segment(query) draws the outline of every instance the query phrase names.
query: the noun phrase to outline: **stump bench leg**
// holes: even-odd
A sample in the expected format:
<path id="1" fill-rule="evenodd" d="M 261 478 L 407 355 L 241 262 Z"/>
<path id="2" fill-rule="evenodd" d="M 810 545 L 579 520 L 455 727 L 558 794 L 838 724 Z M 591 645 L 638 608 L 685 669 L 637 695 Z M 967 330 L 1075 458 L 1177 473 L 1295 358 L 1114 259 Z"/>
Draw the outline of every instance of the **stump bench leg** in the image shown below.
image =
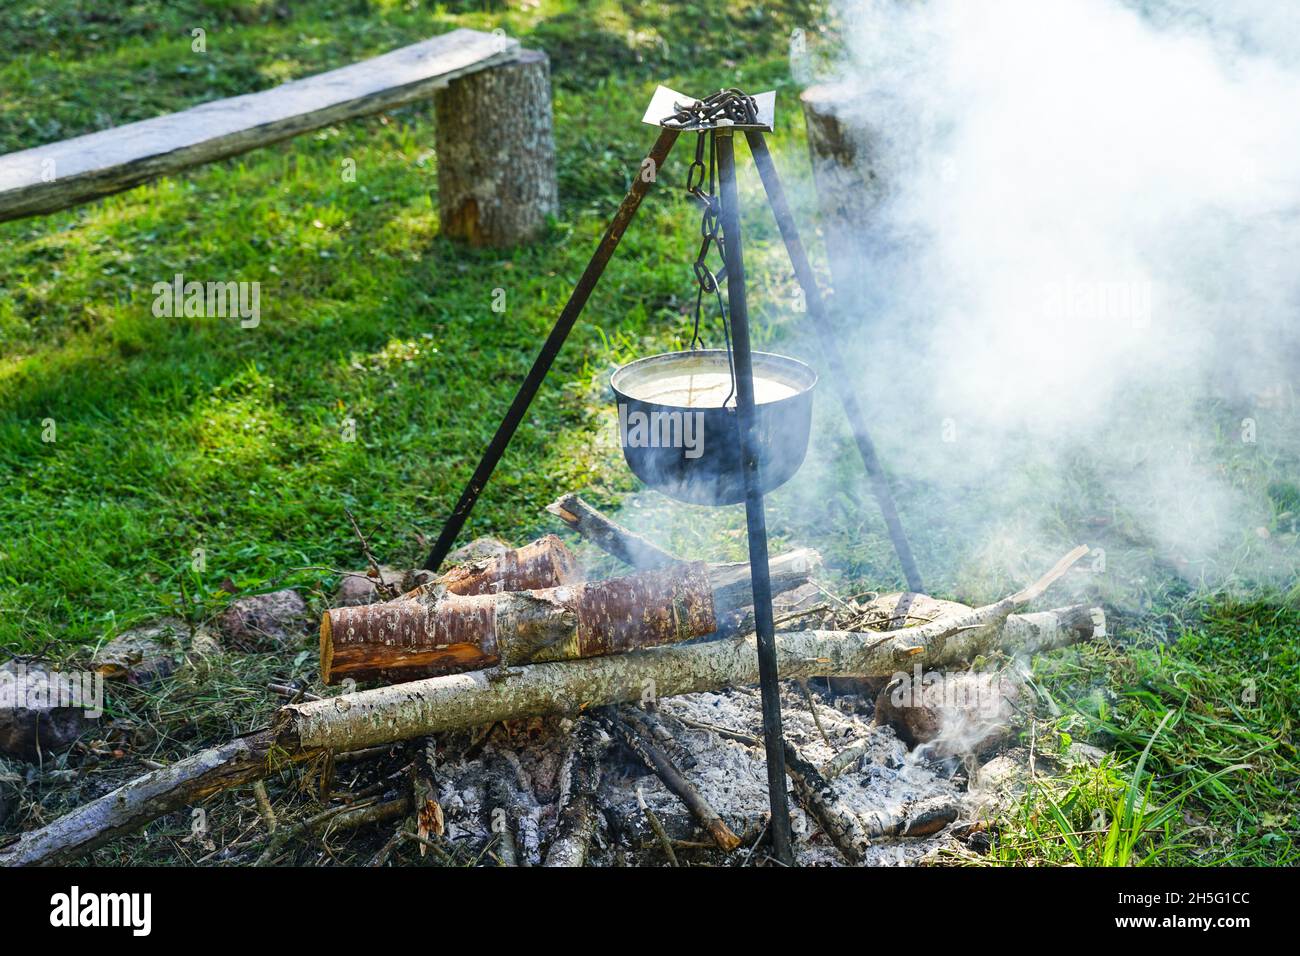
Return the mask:
<path id="1" fill-rule="evenodd" d="M 510 247 L 538 237 L 545 228 L 546 218 L 558 210 L 549 62 L 545 52 L 524 50 L 518 60 L 458 78 L 434 95 L 437 129 L 438 199 L 442 234 L 477 246 Z"/>

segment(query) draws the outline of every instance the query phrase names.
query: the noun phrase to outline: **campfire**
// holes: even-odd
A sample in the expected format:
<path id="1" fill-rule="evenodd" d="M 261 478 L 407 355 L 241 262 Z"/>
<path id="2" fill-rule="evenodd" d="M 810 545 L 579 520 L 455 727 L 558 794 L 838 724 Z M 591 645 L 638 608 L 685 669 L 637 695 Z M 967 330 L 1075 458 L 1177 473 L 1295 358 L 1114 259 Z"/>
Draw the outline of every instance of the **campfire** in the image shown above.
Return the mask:
<path id="1" fill-rule="evenodd" d="M 321 621 L 321 675 L 341 692 L 317 697 L 295 689 L 271 726 L 145 775 L 0 849 L 0 864 L 59 863 L 220 790 L 257 782 L 291 763 L 307 763 L 328 795 L 343 768 L 372 783 L 301 826 L 397 826 L 376 857 L 380 863 L 402 839 L 443 857 L 526 865 L 608 865 L 620 862 L 756 864 L 770 859 L 770 835 L 763 718 L 747 565 L 685 562 L 622 527 L 576 496 L 565 495 L 547 509 L 581 537 L 629 566 L 625 576 L 588 581 L 578 560 L 554 534 L 517 548 L 479 544 L 474 557 L 387 600 L 379 568 L 369 571 L 374 601 L 327 610 Z M 806 864 L 899 863 L 979 835 L 990 793 L 980 786 L 980 761 L 1011 744 L 1025 693 L 1016 668 L 1000 663 L 1105 635 L 1103 612 L 1083 605 L 1021 614 L 1087 551 L 1078 547 L 1029 587 L 988 606 L 973 608 L 909 592 L 842 598 L 820 584 L 817 552 L 800 548 L 771 559 L 783 712 L 785 769 L 795 801 L 791 817 L 796 862 Z"/>

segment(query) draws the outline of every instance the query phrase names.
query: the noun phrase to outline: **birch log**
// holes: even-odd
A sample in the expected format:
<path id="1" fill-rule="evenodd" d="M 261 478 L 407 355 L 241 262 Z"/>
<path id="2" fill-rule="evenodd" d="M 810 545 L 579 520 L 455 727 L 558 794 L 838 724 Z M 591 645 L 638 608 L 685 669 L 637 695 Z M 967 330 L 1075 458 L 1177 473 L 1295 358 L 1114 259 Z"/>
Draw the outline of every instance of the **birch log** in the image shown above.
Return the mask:
<path id="1" fill-rule="evenodd" d="M 428 679 L 283 707 L 281 719 L 291 725 L 295 746 L 348 750 L 440 731 L 544 714 L 571 712 L 592 706 L 641 700 L 648 694 L 660 697 L 758 683 L 756 642 L 752 636 L 585 659 L 525 666 L 503 680 L 483 670 Z M 776 635 L 777 661 L 782 678 L 830 676 L 886 676 L 915 667 L 940 668 L 968 663 L 978 656 L 1002 649 L 1015 654 L 1016 644 L 1002 645 L 1003 624 L 1016 608 L 1036 598 L 1088 551 L 1081 545 L 1033 585 L 1002 600 L 960 616 L 894 632 L 853 632 L 810 630 Z M 1038 651 L 1079 641 L 1082 633 L 1078 628 L 1050 634 L 1045 629 L 1033 637 Z"/>
<path id="2" fill-rule="evenodd" d="M 513 549 L 456 567 L 431 582 L 413 590 L 406 597 L 423 600 L 443 594 L 472 595 L 552 587 L 579 581 L 580 577 L 577 560 L 556 535 L 547 535 L 520 548 Z"/>
<path id="3" fill-rule="evenodd" d="M 673 643 L 714 633 L 719 618 L 752 601 L 748 564 L 684 563 L 610 580 L 496 594 L 448 594 L 422 588 L 403 598 L 386 603 L 334 609 L 323 615 L 320 633 L 321 675 L 328 685 L 347 677 L 391 683 L 487 667 L 582 658 Z M 773 559 L 773 593 L 802 585 L 820 561 L 815 551 L 803 549 Z"/>
<path id="4" fill-rule="evenodd" d="M 675 642 L 712 633 L 716 628 L 712 593 L 705 564 L 701 562 L 604 581 L 498 594 L 449 595 L 431 604 L 405 598 L 379 605 L 330 610 L 322 618 L 320 634 L 322 679 L 331 684 L 343 677 L 394 682 L 424 676 L 489 667 L 500 662 L 508 665 L 586 657 Z"/>

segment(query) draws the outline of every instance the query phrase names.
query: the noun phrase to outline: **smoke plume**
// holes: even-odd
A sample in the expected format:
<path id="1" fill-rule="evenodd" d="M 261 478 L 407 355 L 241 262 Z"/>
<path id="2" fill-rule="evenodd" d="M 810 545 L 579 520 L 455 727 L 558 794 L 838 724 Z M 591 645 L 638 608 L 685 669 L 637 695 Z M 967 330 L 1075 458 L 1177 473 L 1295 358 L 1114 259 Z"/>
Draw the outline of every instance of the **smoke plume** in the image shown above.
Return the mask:
<path id="1" fill-rule="evenodd" d="M 943 530 L 924 558 L 994 546 L 1007 552 L 1054 554 L 1092 534 L 1140 549 L 1191 582 L 1216 587 L 1245 580 L 1286 579 L 1295 569 L 1296 374 L 1300 353 L 1300 10 L 1262 0 L 1230 5 L 1177 0 L 1136 4 L 1107 0 L 844 0 L 835 10 L 845 50 L 832 81 L 851 90 L 844 116 L 882 188 L 863 227 L 858 287 L 837 289 L 836 299 L 877 441 L 903 488 L 905 517 L 921 537 Z M 928 501 L 906 493 L 928 487 Z"/>

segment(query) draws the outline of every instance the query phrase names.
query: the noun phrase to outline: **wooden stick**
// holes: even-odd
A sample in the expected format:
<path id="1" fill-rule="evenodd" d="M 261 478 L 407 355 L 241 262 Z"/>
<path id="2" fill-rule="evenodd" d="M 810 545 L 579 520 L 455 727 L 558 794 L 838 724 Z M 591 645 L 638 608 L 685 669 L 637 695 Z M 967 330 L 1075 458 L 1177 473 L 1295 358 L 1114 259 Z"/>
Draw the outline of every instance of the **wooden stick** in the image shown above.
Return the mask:
<path id="1" fill-rule="evenodd" d="M 642 537 L 624 528 L 576 495 L 571 493 L 564 495 L 548 506 L 546 510 L 559 518 L 568 526 L 603 550 L 636 569 L 664 567 L 677 563 L 680 559 Z"/>
<path id="2" fill-rule="evenodd" d="M 650 808 L 644 797 L 641 787 L 636 788 L 636 798 L 638 806 L 645 817 L 652 831 L 658 840 L 671 866 L 676 868 L 679 864 L 672 843 L 657 816 Z"/>
<path id="3" fill-rule="evenodd" d="M 620 741 L 624 743 L 644 764 L 660 778 L 668 789 L 683 803 L 720 849 L 731 853 L 739 844 L 739 839 L 703 797 L 695 786 L 686 779 L 654 738 L 653 732 L 633 707 L 602 708 L 599 714 Z"/>
<path id="4" fill-rule="evenodd" d="M 269 776 L 274 766 L 284 766 L 313 756 L 318 751 L 299 748 L 292 755 L 276 748 L 276 735 L 267 729 L 215 747 L 150 772 L 20 838 L 10 846 L 0 849 L 0 865 L 50 865 L 68 862 L 118 836 L 135 831 L 159 816 L 201 801 L 208 795 Z"/>

